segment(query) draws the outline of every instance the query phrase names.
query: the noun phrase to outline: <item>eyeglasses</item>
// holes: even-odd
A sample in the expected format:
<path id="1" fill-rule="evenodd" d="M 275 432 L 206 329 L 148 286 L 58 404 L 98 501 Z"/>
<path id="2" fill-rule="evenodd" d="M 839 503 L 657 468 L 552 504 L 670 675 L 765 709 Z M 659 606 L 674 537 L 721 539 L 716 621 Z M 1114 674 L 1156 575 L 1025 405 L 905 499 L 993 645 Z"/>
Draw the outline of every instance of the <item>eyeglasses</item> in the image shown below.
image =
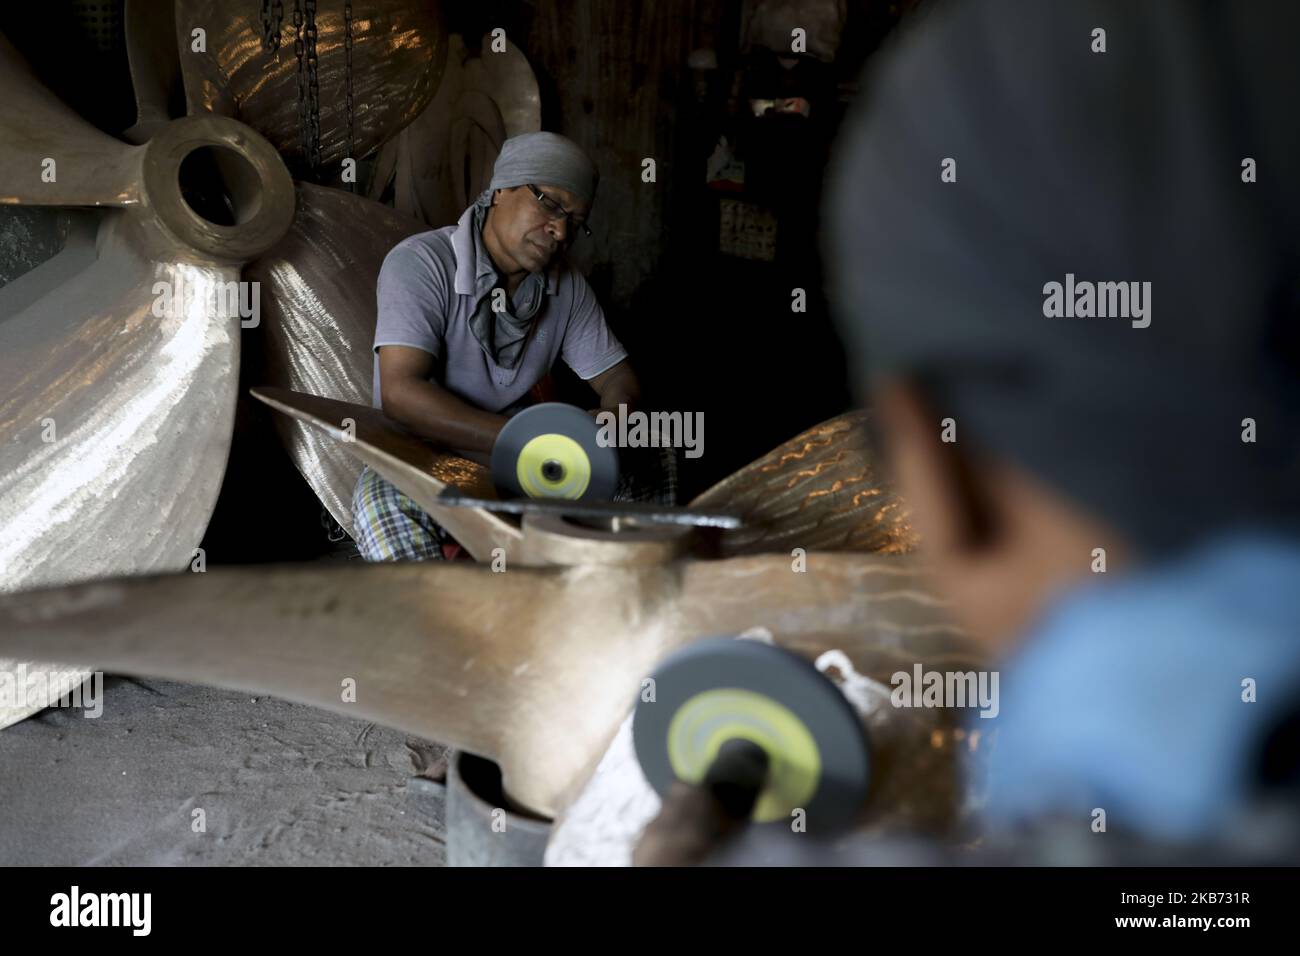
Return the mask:
<path id="1" fill-rule="evenodd" d="M 550 220 L 564 219 L 567 229 L 571 229 L 576 226 L 584 236 L 590 237 L 592 233 L 585 221 L 580 221 L 575 218 L 557 202 L 541 192 L 536 185 L 526 184 L 529 190 L 545 210 Z"/>

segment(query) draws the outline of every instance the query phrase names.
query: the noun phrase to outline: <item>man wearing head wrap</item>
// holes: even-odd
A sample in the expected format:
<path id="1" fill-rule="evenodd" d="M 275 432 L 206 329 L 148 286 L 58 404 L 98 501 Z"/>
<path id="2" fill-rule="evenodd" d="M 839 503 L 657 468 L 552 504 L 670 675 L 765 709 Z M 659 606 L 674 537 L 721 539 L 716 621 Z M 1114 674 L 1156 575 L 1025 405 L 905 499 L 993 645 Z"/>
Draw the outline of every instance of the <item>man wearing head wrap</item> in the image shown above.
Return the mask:
<path id="1" fill-rule="evenodd" d="M 970 724 L 998 727 L 988 757 L 987 818 L 1006 825 L 1059 816 L 1088 841 L 1101 829 L 1175 841 L 1211 841 L 1236 835 L 1272 785 L 1296 787 L 1300 677 L 1300 132 L 1291 103 L 1300 83 L 1298 6 L 1169 1 L 1046 3 L 938 3 L 878 64 L 865 85 L 866 103 L 843 130 L 830 193 L 835 305 L 861 382 L 869 386 L 886 457 L 914 514 L 926 562 L 959 621 L 990 648 L 1001 673 L 1000 716 Z"/>
<path id="2" fill-rule="evenodd" d="M 389 251 L 378 278 L 373 404 L 419 435 L 466 452 L 488 452 L 509 416 L 530 403 L 530 393 L 560 358 L 595 390 L 601 409 L 635 404 L 641 390 L 626 351 L 610 330 L 586 279 L 565 263 L 564 252 L 584 233 L 599 179 L 594 163 L 576 143 L 555 133 L 539 132 L 512 137 L 503 144 L 489 186 L 456 224 L 410 237 Z M 448 536 L 416 504 L 367 467 L 354 492 L 354 535 L 363 556 L 370 560 L 441 559 Z M 655 493 L 672 496 L 671 480 Z"/>

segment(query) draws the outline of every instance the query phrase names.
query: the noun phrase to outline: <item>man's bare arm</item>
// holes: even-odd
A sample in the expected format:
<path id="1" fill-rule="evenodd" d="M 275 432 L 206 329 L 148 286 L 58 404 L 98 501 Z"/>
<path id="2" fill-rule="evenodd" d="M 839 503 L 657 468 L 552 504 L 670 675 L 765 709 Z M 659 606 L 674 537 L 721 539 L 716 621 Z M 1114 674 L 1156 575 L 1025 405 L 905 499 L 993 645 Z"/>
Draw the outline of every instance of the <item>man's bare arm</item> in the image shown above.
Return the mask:
<path id="1" fill-rule="evenodd" d="M 625 359 L 614 366 L 589 380 L 588 384 L 595 390 L 599 398 L 599 408 L 615 411 L 621 403 L 627 405 L 629 411 L 633 410 L 640 399 L 640 388 L 639 381 L 629 361 Z"/>
<path id="2" fill-rule="evenodd" d="M 423 350 L 411 347 L 391 345 L 379 348 L 382 411 L 389 417 L 421 436 L 452 448 L 468 451 L 489 452 L 508 418 L 473 407 L 429 379 L 435 358 Z"/>

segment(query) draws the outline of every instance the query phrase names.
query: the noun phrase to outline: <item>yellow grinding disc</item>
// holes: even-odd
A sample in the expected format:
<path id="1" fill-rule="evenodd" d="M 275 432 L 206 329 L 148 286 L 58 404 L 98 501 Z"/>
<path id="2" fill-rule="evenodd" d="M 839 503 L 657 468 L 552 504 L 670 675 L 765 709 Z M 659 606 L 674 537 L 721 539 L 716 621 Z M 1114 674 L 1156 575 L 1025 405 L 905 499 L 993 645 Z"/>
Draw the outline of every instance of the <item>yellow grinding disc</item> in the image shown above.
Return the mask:
<path id="1" fill-rule="evenodd" d="M 666 799 L 678 781 L 712 788 L 734 784 L 749 787 L 754 800 L 748 818 L 757 825 L 788 826 L 802 818 L 809 833 L 828 835 L 854 825 L 866 800 L 870 777 L 870 746 L 860 717 L 836 685 L 806 660 L 782 648 L 754 641 L 722 637 L 702 639 L 673 653 L 655 668 L 648 695 L 643 687 L 633 718 L 633 743 L 646 780 Z M 756 791 L 757 780 L 746 783 L 723 754 L 737 752 L 731 745 L 742 742 L 763 750 L 767 768 Z"/>
<path id="2" fill-rule="evenodd" d="M 816 790 L 821 770 L 820 754 L 812 734 L 799 718 L 785 706 L 767 696 L 743 689 L 728 688 L 706 691 L 696 695 L 680 707 L 670 723 L 667 740 L 669 760 L 676 775 L 687 783 L 699 784 L 716 758 L 723 743 L 734 738 L 746 739 L 760 746 L 768 755 L 770 770 L 767 783 L 754 806 L 752 819 L 758 822 L 788 821 L 794 809 L 807 807 Z"/>
<path id="3" fill-rule="evenodd" d="M 509 419 L 498 435 L 491 453 L 491 475 L 504 499 L 526 498 L 597 502 L 608 501 L 615 495 L 620 479 L 619 453 L 616 447 L 601 444 L 599 427 L 590 415 L 578 408 L 560 403 L 542 403 L 522 410 Z"/>
<path id="4" fill-rule="evenodd" d="M 591 462 L 581 446 L 566 435 L 552 433 L 539 435 L 528 441 L 519 452 L 516 468 L 516 474 L 520 486 L 528 497 L 578 499 L 586 492 L 591 476 Z"/>

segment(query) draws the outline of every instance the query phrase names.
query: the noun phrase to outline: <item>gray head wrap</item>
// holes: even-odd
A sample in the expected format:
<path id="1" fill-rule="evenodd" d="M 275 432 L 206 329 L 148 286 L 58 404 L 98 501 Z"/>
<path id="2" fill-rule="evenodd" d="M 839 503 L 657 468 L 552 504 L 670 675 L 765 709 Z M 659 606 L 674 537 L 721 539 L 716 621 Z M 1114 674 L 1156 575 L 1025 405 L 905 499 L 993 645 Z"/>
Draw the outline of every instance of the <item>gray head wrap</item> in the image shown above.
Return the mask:
<path id="1" fill-rule="evenodd" d="M 545 184 L 562 188 L 580 196 L 589 203 L 594 201 L 598 180 L 598 173 L 594 164 L 581 147 L 566 137 L 550 132 L 537 132 L 516 136 L 506 140 L 496 161 L 489 188 L 493 190 L 531 184 Z"/>

